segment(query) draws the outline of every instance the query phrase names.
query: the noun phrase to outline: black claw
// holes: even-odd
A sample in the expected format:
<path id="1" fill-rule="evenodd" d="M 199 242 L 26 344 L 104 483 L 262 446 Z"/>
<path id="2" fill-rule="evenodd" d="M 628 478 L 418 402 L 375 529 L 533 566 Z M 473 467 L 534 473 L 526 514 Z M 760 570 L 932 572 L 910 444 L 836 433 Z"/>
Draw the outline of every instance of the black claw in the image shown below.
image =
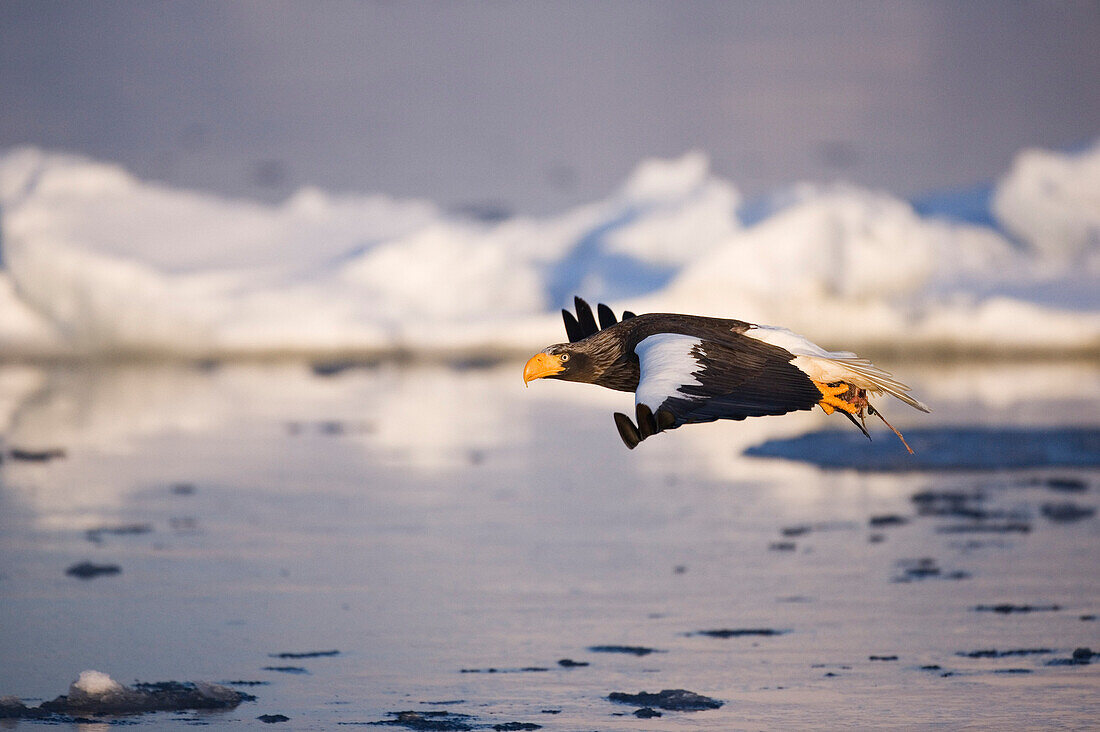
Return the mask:
<path id="1" fill-rule="evenodd" d="M 635 313 L 628 311 L 624 311 L 621 319 L 624 321 L 636 317 Z"/>
<path id="2" fill-rule="evenodd" d="M 600 302 L 597 307 L 597 311 L 600 328 L 601 330 L 609 327 L 615 325 L 617 321 L 614 312 L 606 305 Z"/>
<path id="3" fill-rule="evenodd" d="M 658 409 L 655 415 L 657 428 L 658 432 L 673 428 L 675 425 L 676 419 L 674 414 L 669 409 Z"/>
<path id="4" fill-rule="evenodd" d="M 847 412 L 843 412 L 848 419 L 870 440 L 872 439 L 869 433 L 864 424 L 859 421 L 851 414 Z"/>
<path id="5" fill-rule="evenodd" d="M 633 450 L 642 439 L 639 435 L 638 431 L 633 423 L 627 415 L 616 412 L 613 416 L 618 431 L 624 443 L 629 449 Z"/>
<path id="6" fill-rule="evenodd" d="M 576 318 L 568 310 L 562 309 L 562 313 L 564 324 L 566 329 L 569 342 L 576 342 L 583 339 L 584 336 L 580 325 Z"/>
<path id="7" fill-rule="evenodd" d="M 640 403 L 636 405 L 636 416 L 638 424 L 638 431 L 641 439 L 643 440 L 657 433 L 657 424 L 651 409 L 645 404 Z"/>
<path id="8" fill-rule="evenodd" d="M 579 297 L 575 297 L 574 302 L 577 313 L 577 317 L 584 335 L 581 337 L 587 337 L 599 331 L 599 329 L 590 306 L 584 300 Z"/>

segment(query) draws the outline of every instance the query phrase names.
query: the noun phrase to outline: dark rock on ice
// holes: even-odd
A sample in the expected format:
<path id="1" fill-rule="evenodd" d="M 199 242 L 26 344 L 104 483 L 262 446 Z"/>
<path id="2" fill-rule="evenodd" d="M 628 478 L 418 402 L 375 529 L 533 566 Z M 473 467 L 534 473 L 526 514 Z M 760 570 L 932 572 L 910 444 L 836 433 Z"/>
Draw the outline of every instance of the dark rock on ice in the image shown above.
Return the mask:
<path id="1" fill-rule="evenodd" d="M 1096 509 L 1092 507 L 1083 506 L 1070 502 L 1063 502 L 1061 503 L 1043 503 L 1040 510 L 1043 516 L 1052 521 L 1059 523 L 1067 523 L 1093 517 L 1096 513 Z"/>
<path id="2" fill-rule="evenodd" d="M 616 653 L 643 656 L 653 653 L 659 653 L 664 652 L 659 650 L 651 648 L 638 646 L 612 645 L 599 645 L 588 647 L 589 652 L 604 653 Z"/>
<path id="3" fill-rule="evenodd" d="M 1080 647 L 1075 649 L 1070 658 L 1066 659 L 1054 659 L 1047 662 L 1047 666 L 1070 666 L 1089 665 L 1095 657 L 1100 657 L 1100 653 L 1093 652 L 1089 647 Z"/>
<path id="4" fill-rule="evenodd" d="M 869 518 L 869 527 L 877 528 L 899 526 L 907 524 L 909 520 L 902 516 L 893 514 L 873 516 Z"/>
<path id="5" fill-rule="evenodd" d="M 1051 654 L 1055 651 L 1047 648 L 1034 648 L 1032 649 L 1012 649 L 1000 651 L 993 649 L 984 649 L 966 652 L 957 652 L 958 656 L 977 659 L 982 658 L 1000 658 L 1018 656 Z"/>
<path id="6" fill-rule="evenodd" d="M 84 671 L 70 687 L 68 693 L 29 709 L 20 701 L 11 697 L 0 698 L 0 717 L 39 719 L 48 719 L 61 722 L 79 715 L 123 715 L 167 711 L 230 709 L 245 701 L 254 701 L 255 697 L 221 685 L 204 682 L 176 682 L 138 683 L 131 687 L 124 686 L 100 671 Z"/>
<path id="7" fill-rule="evenodd" d="M 694 635 L 725 639 L 737 637 L 754 636 L 776 636 L 785 634 L 791 631 L 786 630 L 780 630 L 769 628 L 749 628 L 745 629 L 717 629 L 696 631 L 687 635 Z"/>
<path id="8" fill-rule="evenodd" d="M 899 657 L 896 655 L 870 655 L 869 658 L 870 661 L 897 661 Z"/>
<path id="9" fill-rule="evenodd" d="M 461 732 L 476 729 L 471 723 L 472 718 L 468 715 L 443 711 L 428 711 L 422 712 L 412 711 L 390 712 L 394 719 L 373 722 L 369 724 L 402 727 L 413 730 L 436 732 Z"/>
<path id="10" fill-rule="evenodd" d="M 1006 668 L 1004 669 L 994 669 L 993 673 L 1010 675 L 1023 674 L 1030 674 L 1034 672 L 1030 669 L 1024 668 Z"/>
<path id="11" fill-rule="evenodd" d="M 986 533 L 1004 534 L 1017 533 L 1025 534 L 1031 531 L 1031 524 L 1023 521 L 1008 521 L 1006 522 L 979 522 L 941 526 L 936 529 L 937 533 L 943 534 Z"/>
<path id="12" fill-rule="evenodd" d="M 908 579 L 922 579 L 941 575 L 941 570 L 933 558 L 923 557 L 925 558 L 899 560 L 897 564 L 903 570 L 903 574 L 894 580 L 896 581 L 904 581 Z"/>
<path id="13" fill-rule="evenodd" d="M 2 696 L 0 699 L 0 719 L 29 719 L 44 718 L 50 716 L 49 712 L 44 711 L 37 707 L 29 708 L 19 699 L 13 696 Z"/>
<path id="14" fill-rule="evenodd" d="M 274 654 L 269 654 L 269 657 L 281 659 L 300 659 L 324 657 L 329 657 L 339 655 L 339 650 L 327 650 L 325 651 L 293 652 L 285 652 Z"/>
<path id="15" fill-rule="evenodd" d="M 62 458 L 66 456 L 66 451 L 60 448 L 56 448 L 40 450 L 34 450 L 18 448 L 11 448 L 9 452 L 9 456 L 12 460 L 32 462 L 47 462 L 54 459 Z"/>
<path id="16" fill-rule="evenodd" d="M 1070 492 L 1077 493 L 1084 492 L 1088 489 L 1088 485 L 1084 480 L 1066 477 L 1060 478 L 1057 477 L 1053 478 L 1048 478 L 1045 482 L 1046 486 L 1051 490 L 1062 492 Z"/>
<path id="17" fill-rule="evenodd" d="M 891 579 L 896 583 L 903 583 L 931 578 L 951 580 L 960 580 L 967 579 L 971 576 L 968 572 L 957 570 L 949 572 L 943 572 L 934 559 L 925 557 L 925 558 L 899 560 L 897 563 L 902 572 Z"/>
<path id="18" fill-rule="evenodd" d="M 1045 605 L 1018 605 L 1006 603 L 995 605 L 978 605 L 973 607 L 972 610 L 978 612 L 991 612 L 999 614 L 1009 614 L 1039 612 L 1056 612 L 1061 610 L 1060 606 L 1055 604 Z"/>
<path id="19" fill-rule="evenodd" d="M 475 668 L 466 668 L 460 669 L 460 673 L 468 674 L 481 673 L 487 673 L 491 674 L 502 673 L 517 673 L 546 672 L 550 669 L 546 667 L 535 667 L 510 668 L 501 668 L 491 667 L 483 669 Z"/>
<path id="20" fill-rule="evenodd" d="M 662 713 L 650 707 L 643 707 L 634 711 L 634 716 L 644 719 L 654 718 L 663 716 Z"/>
<path id="21" fill-rule="evenodd" d="M 234 680 L 230 681 L 224 681 L 223 684 L 231 686 L 244 686 L 248 687 L 255 686 L 263 686 L 270 685 L 271 682 L 267 681 L 253 680 Z"/>
<path id="22" fill-rule="evenodd" d="M 283 673 L 304 675 L 305 674 L 310 674 L 308 670 L 302 667 L 294 666 L 265 666 L 262 670 L 278 672 Z"/>
<path id="23" fill-rule="evenodd" d="M 258 720 L 266 724 L 286 722 L 290 720 L 290 718 L 281 714 L 265 714 L 257 717 Z"/>
<path id="24" fill-rule="evenodd" d="M 356 366 L 356 362 L 349 360 L 341 360 L 339 361 L 315 362 L 311 365 L 311 369 L 314 375 L 321 377 L 333 376 L 343 372 Z"/>
<path id="25" fill-rule="evenodd" d="M 769 546 L 769 550 L 774 551 L 794 551 L 796 548 L 796 543 L 792 541 L 781 541 L 779 542 L 772 542 Z"/>
<path id="26" fill-rule="evenodd" d="M 969 492 L 947 490 L 943 491 L 925 490 L 912 495 L 910 500 L 915 504 L 919 515 L 924 516 L 946 516 L 979 520 L 990 518 L 990 513 L 982 507 L 986 497 L 981 491 Z"/>
<path id="27" fill-rule="evenodd" d="M 812 527 L 808 525 L 798 525 L 796 526 L 785 527 L 781 529 L 781 534 L 785 537 L 796 537 L 805 535 L 811 533 Z"/>
<path id="28" fill-rule="evenodd" d="M 613 692 L 608 696 L 609 701 L 640 707 L 650 707 L 674 711 L 696 711 L 721 708 L 723 702 L 683 689 L 667 689 L 657 693 L 641 692 L 634 694 L 619 692 Z"/>
<path id="29" fill-rule="evenodd" d="M 112 564 L 106 565 L 99 565 L 88 562 L 84 562 L 71 566 L 66 570 L 65 575 L 72 576 L 82 579 L 91 579 L 99 576 L 108 575 L 116 575 L 121 573 L 121 568 L 117 565 Z"/>
<path id="30" fill-rule="evenodd" d="M 942 669 L 941 665 L 935 664 L 931 664 L 927 665 L 922 665 L 919 670 L 933 671 L 937 671 Z"/>
<path id="31" fill-rule="evenodd" d="M 502 732 L 518 731 L 537 730 L 542 728 L 541 725 L 532 723 L 510 722 L 493 725 L 492 729 Z"/>
<path id="32" fill-rule="evenodd" d="M 559 666 L 566 668 L 586 667 L 590 665 L 589 662 L 580 662 L 567 658 L 563 658 L 558 661 Z"/>

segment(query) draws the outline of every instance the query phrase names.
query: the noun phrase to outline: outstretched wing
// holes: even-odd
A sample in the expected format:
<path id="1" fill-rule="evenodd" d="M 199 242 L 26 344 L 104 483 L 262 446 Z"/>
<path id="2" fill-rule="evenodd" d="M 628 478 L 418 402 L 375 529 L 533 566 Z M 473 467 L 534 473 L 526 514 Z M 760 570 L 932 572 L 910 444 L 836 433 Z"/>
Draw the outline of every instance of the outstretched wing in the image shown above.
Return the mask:
<path id="1" fill-rule="evenodd" d="M 562 308 L 562 316 L 570 343 L 582 340 L 601 330 L 614 325 L 617 321 L 613 311 L 607 306 L 601 303 L 597 307 L 599 322 L 598 326 L 596 318 L 587 302 L 579 297 L 574 297 L 576 316 Z M 623 311 L 622 321 L 636 316 L 631 311 Z"/>
<path id="2" fill-rule="evenodd" d="M 748 417 L 783 414 L 792 411 L 810 409 L 822 398 L 821 392 L 805 373 L 790 363 L 791 354 L 776 346 L 735 335 L 728 340 L 719 341 L 675 333 L 661 333 L 644 338 L 635 348 L 640 363 L 640 380 L 635 403 L 645 406 L 655 414 L 668 411 L 673 419 L 663 418 L 670 428 L 685 424 L 727 419 L 740 420 Z"/>

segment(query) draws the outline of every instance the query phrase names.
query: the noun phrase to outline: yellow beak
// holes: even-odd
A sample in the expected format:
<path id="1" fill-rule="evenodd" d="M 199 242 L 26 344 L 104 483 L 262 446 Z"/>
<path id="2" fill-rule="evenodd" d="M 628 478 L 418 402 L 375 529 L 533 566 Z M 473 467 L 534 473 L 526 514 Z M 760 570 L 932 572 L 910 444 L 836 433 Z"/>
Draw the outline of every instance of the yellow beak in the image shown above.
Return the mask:
<path id="1" fill-rule="evenodd" d="M 523 376 L 525 385 L 532 380 L 554 375 L 562 372 L 564 368 L 559 357 L 544 353 L 539 353 L 528 360 L 524 368 Z"/>

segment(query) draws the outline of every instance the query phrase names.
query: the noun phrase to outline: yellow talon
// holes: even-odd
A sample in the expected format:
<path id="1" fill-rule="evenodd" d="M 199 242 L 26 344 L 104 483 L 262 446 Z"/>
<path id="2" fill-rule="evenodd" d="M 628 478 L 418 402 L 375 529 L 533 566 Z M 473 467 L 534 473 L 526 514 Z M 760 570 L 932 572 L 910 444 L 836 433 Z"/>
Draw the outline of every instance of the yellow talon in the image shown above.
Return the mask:
<path id="1" fill-rule="evenodd" d="M 827 414 L 831 414 L 835 408 L 851 414 L 857 414 L 859 410 L 857 406 L 837 396 L 846 393 L 850 390 L 850 386 L 843 382 L 838 382 L 837 386 L 832 386 L 826 383 L 814 381 L 814 383 L 822 394 L 822 398 L 818 403 Z"/>
<path id="2" fill-rule="evenodd" d="M 833 397 L 846 392 L 850 389 L 847 383 L 839 382 L 837 386 L 832 386 L 826 383 L 814 381 L 814 383 L 825 398 Z"/>

